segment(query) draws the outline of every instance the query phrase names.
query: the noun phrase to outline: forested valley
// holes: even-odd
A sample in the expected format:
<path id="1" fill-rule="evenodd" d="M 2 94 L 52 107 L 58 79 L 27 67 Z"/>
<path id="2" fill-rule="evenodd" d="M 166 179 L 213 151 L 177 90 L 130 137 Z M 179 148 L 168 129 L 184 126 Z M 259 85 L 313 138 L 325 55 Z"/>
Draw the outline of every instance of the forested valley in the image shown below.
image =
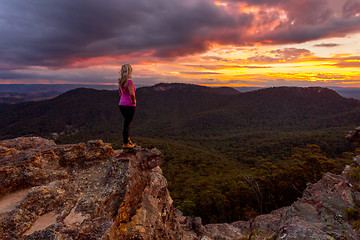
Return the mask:
<path id="1" fill-rule="evenodd" d="M 188 215 L 200 216 L 204 223 L 227 222 L 250 219 L 255 216 L 290 204 L 300 197 L 308 182 L 316 182 L 326 172 L 340 173 L 346 164 L 351 162 L 358 146 L 349 144 L 344 137 L 348 131 L 359 125 L 360 101 L 342 97 L 332 90 L 324 88 L 309 88 L 283 87 L 263 89 L 245 93 L 240 93 L 230 88 L 211 88 L 194 85 L 180 84 L 160 84 L 152 87 L 138 88 L 137 93 L 138 104 L 135 119 L 132 125 L 132 139 L 140 146 L 150 148 L 156 147 L 162 151 L 162 169 L 168 181 L 170 192 L 176 207 Z M 40 136 L 54 139 L 58 143 L 76 143 L 93 139 L 101 139 L 112 144 L 114 148 L 121 148 L 121 137 L 122 119 L 117 105 L 119 98 L 117 92 L 82 88 L 70 91 L 50 100 L 12 104 L 0 104 L 0 138 L 4 139 L 20 136 Z"/>

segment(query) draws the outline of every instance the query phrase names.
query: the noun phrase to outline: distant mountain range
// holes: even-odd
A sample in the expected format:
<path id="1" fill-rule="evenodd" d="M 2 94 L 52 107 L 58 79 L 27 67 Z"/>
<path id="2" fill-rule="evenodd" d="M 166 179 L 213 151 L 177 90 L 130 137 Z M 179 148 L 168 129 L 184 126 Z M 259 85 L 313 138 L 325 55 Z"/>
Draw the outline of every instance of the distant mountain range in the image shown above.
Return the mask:
<path id="1" fill-rule="evenodd" d="M 137 90 L 138 107 L 133 127 L 133 132 L 147 137 L 187 137 L 202 134 L 221 135 L 233 132 L 254 129 L 270 130 L 287 129 L 297 130 L 306 129 L 318 129 L 353 125 L 359 121 L 360 101 L 353 99 L 344 98 L 331 89 L 312 87 L 308 88 L 286 87 L 267 88 L 244 93 L 240 93 L 231 88 L 212 88 L 195 85 L 183 84 L 158 84 L 151 87 L 142 87 Z M 0 104 L 0 125 L 1 139 L 5 138 L 33 134 L 42 136 L 57 133 L 76 131 L 77 134 L 94 135 L 100 138 L 102 134 L 109 135 L 114 135 L 119 133 L 121 126 L 121 117 L 117 106 L 119 98 L 117 91 L 101 90 L 82 88 L 71 90 L 55 98 L 48 100 L 15 104 Z"/>
<path id="2" fill-rule="evenodd" d="M 73 89 L 85 87 L 90 88 L 111 90 L 116 89 L 116 86 L 110 85 L 101 85 L 67 84 L 0 84 L 0 103 L 19 103 L 29 101 L 38 101 L 42 100 L 49 99 L 59 96 L 61 94 Z"/>
<path id="3" fill-rule="evenodd" d="M 360 99 L 360 87 L 330 87 L 330 89 L 334 90 L 340 94 L 340 95 L 344 97 L 351 98 Z"/>
<path id="4" fill-rule="evenodd" d="M 96 85 L 74 84 L 0 84 L 0 103 L 17 103 L 29 101 L 36 101 L 50 99 L 55 97 L 70 90 L 78 88 L 91 88 L 99 90 L 114 90 L 118 87 L 115 85 Z M 360 99 L 360 88 L 329 87 L 334 90 L 342 96 L 344 97 L 351 98 Z M 261 89 L 265 88 L 255 87 L 234 87 L 234 89 L 240 92 L 247 92 Z M 137 85 L 138 88 L 144 86 Z"/>
<path id="5" fill-rule="evenodd" d="M 11 93 L 34 93 L 55 92 L 61 92 L 61 93 L 78 88 L 92 88 L 102 90 L 112 90 L 116 89 L 116 86 L 112 85 L 99 85 L 77 84 L 0 84 L 0 93 L 6 93 L 4 92 Z"/>

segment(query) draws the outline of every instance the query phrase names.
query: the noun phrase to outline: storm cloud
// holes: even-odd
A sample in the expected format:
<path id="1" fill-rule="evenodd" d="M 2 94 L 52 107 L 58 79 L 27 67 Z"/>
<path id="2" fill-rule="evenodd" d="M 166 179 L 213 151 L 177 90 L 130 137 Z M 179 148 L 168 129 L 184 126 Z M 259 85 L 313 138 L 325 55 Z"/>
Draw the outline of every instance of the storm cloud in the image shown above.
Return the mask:
<path id="1" fill-rule="evenodd" d="M 340 46 L 340 44 L 334 43 L 320 43 L 322 44 L 317 44 L 313 46 L 316 47 L 325 47 L 329 48 L 336 47 Z"/>
<path id="2" fill-rule="evenodd" d="M 103 57 L 117 57 L 136 53 L 159 58 L 172 58 L 205 52 L 210 49 L 214 43 L 222 45 L 245 46 L 256 44 L 273 44 L 298 43 L 335 36 L 341 36 L 360 31 L 360 2 L 356 0 L 347 0 L 342 3 L 332 0 L 232 0 L 225 1 L 195 0 L 138 0 L 134 1 L 122 0 L 54 0 L 50 1 L 36 0 L 29 1 L 19 0 L 0 0 L 0 67 L 8 69 L 15 68 L 19 69 L 34 66 L 43 66 L 56 69 L 68 67 L 81 60 Z"/>
<path id="3" fill-rule="evenodd" d="M 1 62 L 9 62 L 26 65 L 59 66 L 71 64 L 72 59 L 77 59 L 126 54 L 138 51 L 153 51 L 156 56 L 172 57 L 206 51 L 209 47 L 209 40 L 206 36 L 210 33 L 216 32 L 228 27 L 235 28 L 242 22 L 250 21 L 250 16 L 240 15 L 235 17 L 227 14 L 210 2 L 205 0 L 170 1 L 166 0 L 140 0 L 136 1 L 114 0 L 96 1 L 98 0 L 50 1 L 35 0 L 31 1 L 13 0 L 0 0 L 0 29 L 1 35 L 0 44 Z"/>

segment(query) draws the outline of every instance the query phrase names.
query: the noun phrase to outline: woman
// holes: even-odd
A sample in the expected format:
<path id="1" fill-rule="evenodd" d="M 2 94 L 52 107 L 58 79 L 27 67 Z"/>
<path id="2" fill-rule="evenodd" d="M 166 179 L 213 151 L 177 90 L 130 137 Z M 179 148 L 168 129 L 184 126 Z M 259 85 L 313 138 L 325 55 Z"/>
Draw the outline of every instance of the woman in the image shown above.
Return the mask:
<path id="1" fill-rule="evenodd" d="M 135 113 L 136 103 L 135 93 L 136 89 L 132 80 L 131 81 L 132 75 L 132 68 L 130 64 L 126 64 L 122 66 L 120 73 L 120 77 L 118 80 L 118 86 L 120 97 L 119 106 L 121 113 L 124 117 L 123 136 L 123 148 L 134 148 L 135 146 L 131 141 L 129 135 L 129 129 Z"/>

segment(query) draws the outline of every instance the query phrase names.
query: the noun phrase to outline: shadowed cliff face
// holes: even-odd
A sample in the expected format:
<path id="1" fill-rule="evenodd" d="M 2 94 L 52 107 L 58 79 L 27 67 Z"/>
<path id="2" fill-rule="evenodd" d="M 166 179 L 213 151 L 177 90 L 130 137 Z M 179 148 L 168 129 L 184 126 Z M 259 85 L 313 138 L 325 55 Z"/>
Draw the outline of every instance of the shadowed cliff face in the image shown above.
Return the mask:
<path id="1" fill-rule="evenodd" d="M 290 206 L 276 210 L 269 214 L 258 216 L 250 221 L 242 221 L 230 223 L 202 225 L 200 218 L 184 217 L 182 213 L 174 209 L 167 187 L 167 183 L 160 168 L 160 152 L 155 149 L 149 150 L 138 147 L 130 151 L 114 151 L 110 145 L 99 140 L 70 145 L 57 145 L 52 141 L 36 137 L 28 138 L 23 137 L 0 142 L 0 239 L 70 239 L 101 239 L 105 240 L 116 239 L 197 239 L 201 240 L 260 239 L 360 239 L 360 235 L 354 226 L 360 227 L 360 157 L 356 157 L 353 164 L 346 167 L 341 175 L 326 173 L 319 182 L 309 185 L 302 197 Z"/>
<path id="2" fill-rule="evenodd" d="M 149 150 L 139 147 L 130 152 L 114 151 L 110 144 L 105 144 L 100 140 L 72 145 L 57 145 L 52 141 L 40 138 L 19 138 L 0 142 L 0 239 L 180 239 L 188 238 L 176 220 L 171 198 L 167 189 L 167 182 L 158 166 L 160 162 L 160 153 L 157 149 Z"/>

